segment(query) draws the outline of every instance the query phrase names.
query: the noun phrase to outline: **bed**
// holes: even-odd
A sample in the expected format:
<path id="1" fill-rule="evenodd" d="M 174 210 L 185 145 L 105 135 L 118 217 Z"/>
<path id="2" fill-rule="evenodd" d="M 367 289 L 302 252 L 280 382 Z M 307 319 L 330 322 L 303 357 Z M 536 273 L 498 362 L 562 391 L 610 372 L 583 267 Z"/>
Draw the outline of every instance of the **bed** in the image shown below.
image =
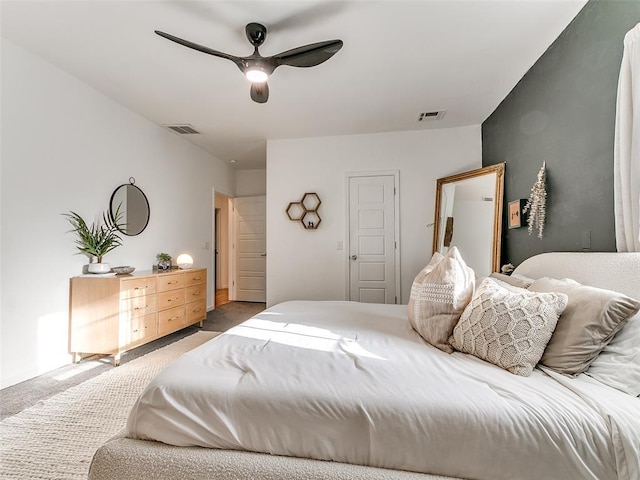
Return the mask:
<path id="1" fill-rule="evenodd" d="M 407 306 L 327 302 L 294 301 L 276 305 L 175 361 L 149 385 L 132 411 L 125 431 L 99 449 L 92 460 L 89 476 L 90 480 L 154 478 L 287 479 L 497 479 L 580 478 L 633 480 L 640 478 L 640 399 L 599 382 L 588 375 L 564 376 L 541 366 L 528 377 L 517 376 L 465 353 L 448 354 L 426 344 L 407 321 Z M 513 273 L 528 277 L 569 277 L 584 284 L 616 291 L 640 299 L 640 254 L 576 253 L 541 254 L 524 262 Z"/>

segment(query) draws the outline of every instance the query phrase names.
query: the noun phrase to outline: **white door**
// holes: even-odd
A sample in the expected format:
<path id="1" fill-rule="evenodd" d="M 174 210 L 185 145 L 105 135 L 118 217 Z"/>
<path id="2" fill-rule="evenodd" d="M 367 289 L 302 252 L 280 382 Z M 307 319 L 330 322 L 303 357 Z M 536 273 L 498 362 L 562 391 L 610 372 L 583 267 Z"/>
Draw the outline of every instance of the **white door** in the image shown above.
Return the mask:
<path id="1" fill-rule="evenodd" d="M 396 238 L 395 239 L 396 224 L 395 175 L 375 175 L 371 176 L 349 176 L 349 300 L 368 303 L 397 303 Z"/>
<path id="2" fill-rule="evenodd" d="M 235 249 L 235 301 L 266 302 L 266 196 L 257 197 L 239 197 L 234 200 L 235 220 L 235 239 L 234 243 Z"/>

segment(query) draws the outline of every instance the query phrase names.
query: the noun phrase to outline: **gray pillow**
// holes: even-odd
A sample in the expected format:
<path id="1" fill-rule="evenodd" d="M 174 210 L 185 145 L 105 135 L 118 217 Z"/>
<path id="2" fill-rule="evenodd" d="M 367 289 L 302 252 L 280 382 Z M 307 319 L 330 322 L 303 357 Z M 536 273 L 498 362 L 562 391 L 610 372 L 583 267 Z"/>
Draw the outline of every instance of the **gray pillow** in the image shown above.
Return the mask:
<path id="1" fill-rule="evenodd" d="M 490 278 L 491 277 L 513 286 L 521 288 L 528 288 L 534 281 L 534 279 L 519 274 L 515 274 L 508 275 L 496 272 L 494 272 L 490 274 Z"/>
<path id="2" fill-rule="evenodd" d="M 544 365 L 560 373 L 572 375 L 585 372 L 598 355 L 615 335 L 640 308 L 639 302 L 617 292 L 584 285 L 569 279 L 560 280 L 548 278 L 542 278 L 534 282 L 528 289 L 535 292 L 558 292 L 568 295 L 568 304 L 559 319 L 556 328 L 540 362 Z"/>

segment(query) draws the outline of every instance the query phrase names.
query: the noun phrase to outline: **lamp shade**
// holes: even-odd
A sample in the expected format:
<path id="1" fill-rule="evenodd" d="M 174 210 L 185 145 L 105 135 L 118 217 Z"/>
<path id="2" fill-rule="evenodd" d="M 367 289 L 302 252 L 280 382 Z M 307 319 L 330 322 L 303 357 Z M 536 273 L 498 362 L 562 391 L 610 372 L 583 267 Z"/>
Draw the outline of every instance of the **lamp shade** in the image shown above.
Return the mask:
<path id="1" fill-rule="evenodd" d="M 179 268 L 182 269 L 187 269 L 192 267 L 193 263 L 193 258 L 188 254 L 180 254 L 177 258 L 176 262 Z"/>

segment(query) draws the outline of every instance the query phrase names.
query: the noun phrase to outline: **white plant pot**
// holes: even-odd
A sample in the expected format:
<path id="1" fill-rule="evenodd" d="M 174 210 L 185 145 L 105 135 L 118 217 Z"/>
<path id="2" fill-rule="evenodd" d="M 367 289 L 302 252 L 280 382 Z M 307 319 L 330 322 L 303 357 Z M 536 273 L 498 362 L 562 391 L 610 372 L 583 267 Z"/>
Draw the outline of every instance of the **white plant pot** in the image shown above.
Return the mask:
<path id="1" fill-rule="evenodd" d="M 88 266 L 88 271 L 89 273 L 98 274 L 102 274 L 110 272 L 111 268 L 109 264 L 107 263 L 90 263 Z"/>

